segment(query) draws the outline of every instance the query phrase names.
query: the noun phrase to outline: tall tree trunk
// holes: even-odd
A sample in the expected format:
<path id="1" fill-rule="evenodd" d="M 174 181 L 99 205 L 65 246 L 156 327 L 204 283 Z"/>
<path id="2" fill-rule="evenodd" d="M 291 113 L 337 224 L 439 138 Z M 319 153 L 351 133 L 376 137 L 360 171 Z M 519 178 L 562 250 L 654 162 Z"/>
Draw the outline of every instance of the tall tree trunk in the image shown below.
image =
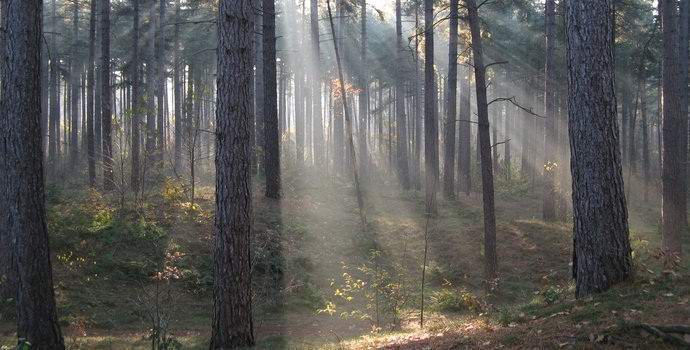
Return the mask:
<path id="1" fill-rule="evenodd" d="M 676 0 L 660 0 L 659 5 L 659 12 L 661 19 L 663 31 L 663 58 L 662 63 L 663 107 L 662 194 L 662 248 L 669 264 L 681 255 L 681 234 L 687 230 L 686 196 L 686 185 L 687 121 L 686 116 L 682 115 L 683 110 L 681 106 L 681 85 L 685 80 L 679 76 L 682 70 L 679 55 L 678 13 Z"/>
<path id="2" fill-rule="evenodd" d="M 360 41 L 361 48 L 360 52 L 359 93 L 358 105 L 359 109 L 359 120 L 358 139 L 360 167 L 360 173 L 363 180 L 367 179 L 369 163 L 369 159 L 367 147 L 367 130 L 366 126 L 369 118 L 368 113 L 368 86 L 369 82 L 366 52 L 367 48 L 366 38 L 367 30 L 366 0 L 361 0 L 360 11 L 360 22 L 361 26 Z M 407 157 L 405 157 L 405 164 L 407 167 Z"/>
<path id="3" fill-rule="evenodd" d="M 156 45 L 155 38 L 155 1 L 151 1 L 148 8 L 149 26 L 149 30 L 144 40 L 145 46 L 148 49 L 145 56 L 146 58 L 146 99 L 146 111 L 145 150 L 144 163 L 145 173 L 151 170 L 156 158 L 157 149 L 156 130 L 156 103 L 155 99 L 156 93 L 156 70 L 155 49 Z"/>
<path id="4" fill-rule="evenodd" d="M 132 62 L 130 68 L 132 91 L 132 110 L 131 133 L 131 186 L 136 197 L 140 189 L 141 178 L 140 171 L 140 138 L 141 112 L 140 99 L 141 95 L 140 90 L 140 72 L 139 49 L 139 37 L 140 33 L 139 26 L 139 21 L 140 11 L 139 0 L 132 0 L 133 11 L 132 52 Z"/>
<path id="5" fill-rule="evenodd" d="M 252 346 L 254 342 L 251 297 L 250 239 L 252 215 L 251 157 L 252 147 L 250 143 L 252 106 L 252 86 L 251 81 L 253 74 L 254 15 L 253 0 L 221 0 L 219 4 L 218 37 L 216 136 L 216 204 L 214 262 L 214 300 L 212 330 L 210 349 L 223 349 Z"/>
<path id="6" fill-rule="evenodd" d="M 89 38 L 89 56 L 87 78 L 87 101 L 86 122 L 88 166 L 88 180 L 90 187 L 95 188 L 96 184 L 95 149 L 94 141 L 94 103 L 95 81 L 94 77 L 95 73 L 95 40 L 96 34 L 97 0 L 90 0 Z"/>
<path id="7" fill-rule="evenodd" d="M 101 17 L 101 99 L 102 106 L 101 109 L 103 169 L 103 184 L 104 190 L 109 191 L 114 190 L 114 185 L 112 144 L 112 137 L 111 132 L 112 126 L 111 103 L 112 105 L 110 78 L 111 78 L 110 57 L 110 0 L 102 0 Z"/>
<path id="8" fill-rule="evenodd" d="M 404 81 L 404 77 L 402 72 L 398 72 L 395 76 L 395 97 L 396 127 L 396 167 L 398 178 L 403 189 L 408 190 L 410 186 L 407 149 L 408 151 L 407 133 L 404 96 L 405 98 Z M 404 55 L 402 40 L 402 17 L 401 0 L 396 0 L 396 52 L 395 58 L 398 66 L 402 66 Z"/>
<path id="9" fill-rule="evenodd" d="M 49 158 L 48 171 L 52 173 L 57 171 L 59 164 L 60 140 L 60 132 L 59 128 L 60 122 L 60 101 L 59 66 L 59 62 L 56 35 L 52 33 L 51 37 L 50 78 L 50 107 L 49 148 Z M 56 1 L 52 0 L 52 17 L 51 21 L 53 30 L 57 31 L 57 8 Z"/>
<path id="10" fill-rule="evenodd" d="M 175 19 L 173 45 L 173 86 L 174 112 L 175 116 L 174 125 L 174 149 L 173 153 L 175 173 L 179 175 L 182 170 L 182 133 L 183 135 L 182 127 L 183 121 L 181 83 L 180 76 L 183 70 L 181 66 L 182 63 L 180 59 L 180 45 L 179 41 L 181 16 L 180 15 L 181 11 L 180 0 L 175 0 Z"/>
<path id="11" fill-rule="evenodd" d="M 0 205 L 3 209 L 0 215 L 0 247 L 4 257 L 7 240 L 12 247 L 11 262 L 12 270 L 10 280 L 16 282 L 17 336 L 26 339 L 34 349 L 64 349 L 64 343 L 58 321 L 55 303 L 46 216 L 40 120 L 41 116 L 41 81 L 40 77 L 42 25 L 42 0 L 5 0 L 3 13 L 10 19 L 6 23 L 6 33 L 3 43 L 4 60 L 0 74 L 0 116 L 0 155 Z"/>
<path id="12" fill-rule="evenodd" d="M 642 92 L 640 96 L 641 123 L 642 141 L 642 153 L 644 189 L 643 199 L 646 203 L 648 200 L 650 176 L 650 170 L 649 139 L 649 132 L 647 115 L 646 94 L 646 82 L 642 87 Z"/>
<path id="13" fill-rule="evenodd" d="M 319 168 L 325 164 L 324 151 L 324 140 L 322 116 L 321 93 L 321 75 L 320 50 L 319 21 L 318 4 L 318 0 L 310 0 L 310 23 L 312 47 L 313 53 L 312 55 L 314 67 L 312 84 L 313 100 L 314 119 L 313 128 L 313 138 L 314 152 L 313 156 L 315 165 Z"/>
<path id="14" fill-rule="evenodd" d="M 469 196 L 471 189 L 471 122 L 471 98 L 470 81 L 471 69 L 467 68 L 465 72 L 461 75 L 460 86 L 460 105 L 458 127 L 458 177 L 459 190 Z"/>
<path id="15" fill-rule="evenodd" d="M 569 130 L 571 146 L 571 164 L 574 224 L 573 272 L 576 282 L 576 297 L 582 297 L 608 289 L 611 285 L 629 278 L 632 273 L 626 202 L 624 191 L 614 88 L 614 71 L 611 0 L 571 0 L 566 11 L 567 50 L 569 94 Z"/>
<path id="16" fill-rule="evenodd" d="M 264 113 L 265 99 L 264 94 L 266 90 L 265 86 L 266 80 L 263 76 L 264 74 L 264 62 L 265 58 L 263 53 L 264 49 L 264 44 L 263 33 L 264 27 L 263 23 L 264 19 L 264 13 L 262 8 L 263 4 L 263 0 L 255 2 L 258 11 L 255 17 L 255 53 L 254 58 L 256 67 L 254 76 L 255 94 L 255 105 L 254 122 L 255 124 L 254 139 L 255 144 L 252 156 L 254 171 L 265 171 L 263 162 L 266 156 L 264 152 L 265 141 L 264 140 L 265 133 L 264 128 Z M 264 159 L 258 159 L 257 154 L 264 154 Z"/>
<path id="17" fill-rule="evenodd" d="M 166 4 L 168 0 L 160 0 L 158 9 L 159 11 L 156 31 L 157 37 L 155 48 L 156 52 L 156 97 L 158 105 L 157 114 L 157 154 L 156 159 L 158 163 L 158 167 L 162 169 L 164 165 L 164 156 L 166 149 L 165 124 L 166 120 L 166 109 L 167 101 L 165 98 L 166 80 L 165 57 L 165 45 L 166 41 L 165 30 L 166 26 L 165 19 Z"/>
<path id="18" fill-rule="evenodd" d="M 425 56 L 425 87 L 424 110 L 425 119 L 424 122 L 425 140 L 426 202 L 428 215 L 437 214 L 436 191 L 439 175 L 438 136 L 437 111 L 437 91 L 434 68 L 434 17 L 433 0 L 424 0 L 424 11 L 425 29 L 424 36 L 425 44 L 424 48 Z"/>
<path id="19" fill-rule="evenodd" d="M 556 198 L 556 187 L 555 182 L 557 166 L 558 162 L 556 158 L 557 140 L 556 119 L 557 117 L 555 112 L 556 102 L 556 89 L 555 82 L 556 78 L 555 65 L 555 31 L 556 27 L 555 16 L 555 0 L 546 0 L 545 5 L 546 31 L 546 48 L 544 92 L 545 129 L 544 150 L 544 163 L 543 167 L 544 171 L 543 196 L 543 219 L 546 221 L 553 221 L 556 217 L 555 202 Z"/>
<path id="20" fill-rule="evenodd" d="M 73 38 L 72 51 L 70 61 L 70 78 L 71 96 L 70 100 L 71 106 L 70 150 L 70 168 L 75 171 L 79 160 L 79 145 L 78 136 L 79 114 L 79 96 L 80 66 L 78 50 L 79 43 L 79 39 L 78 35 L 79 31 L 79 0 L 74 0 L 73 15 Z"/>
<path id="21" fill-rule="evenodd" d="M 414 121 L 415 125 L 414 136 L 414 151 L 415 149 L 414 159 L 413 176 L 414 186 L 416 190 L 421 190 L 422 182 L 421 178 L 422 130 L 422 121 L 423 116 L 421 110 L 421 88 L 419 82 L 421 79 L 420 75 L 419 52 L 419 33 L 416 33 L 414 40 L 415 44 L 414 65 L 415 65 L 413 82 L 414 98 Z M 415 30 L 419 30 L 419 12 L 420 4 L 416 4 L 414 11 L 415 11 Z"/>
<path id="22" fill-rule="evenodd" d="M 450 20 L 449 24 L 450 28 L 449 35 L 449 61 L 447 91 L 446 121 L 443 125 L 444 131 L 444 179 L 443 191 L 446 199 L 455 199 L 455 133 L 457 114 L 457 67 L 458 45 L 458 0 L 450 0 Z"/>
<path id="23" fill-rule="evenodd" d="M 280 198 L 281 180 L 280 157 L 280 135 L 278 123 L 277 107 L 276 70 L 276 53 L 275 0 L 263 0 L 263 6 L 262 10 L 263 16 L 263 71 L 262 78 L 264 79 L 263 108 L 264 153 L 265 157 L 264 163 L 266 178 L 266 197 L 275 199 Z"/>
<path id="24" fill-rule="evenodd" d="M 477 100 L 478 130 L 481 164 L 484 224 L 484 244 L 485 278 L 488 282 L 496 277 L 497 264 L 496 247 L 496 230 L 494 196 L 494 189 L 489 120 L 488 115 L 488 107 L 486 87 L 486 70 L 483 59 L 483 52 L 478 10 L 475 0 L 464 0 L 468 11 L 468 19 L 471 33 L 474 64 L 476 94 Z"/>
<path id="25" fill-rule="evenodd" d="M 336 64 L 338 72 L 338 83 L 342 101 L 348 139 L 348 149 L 351 155 L 351 164 L 356 195 L 359 210 L 360 218 L 364 227 L 367 225 L 367 219 L 364 204 L 364 196 L 363 191 L 360 185 L 359 176 L 357 166 L 356 156 L 352 128 L 352 120 L 350 117 L 347 101 L 347 97 L 343 72 L 336 33 L 331 9 L 330 0 L 327 0 L 327 8 L 336 59 Z"/>

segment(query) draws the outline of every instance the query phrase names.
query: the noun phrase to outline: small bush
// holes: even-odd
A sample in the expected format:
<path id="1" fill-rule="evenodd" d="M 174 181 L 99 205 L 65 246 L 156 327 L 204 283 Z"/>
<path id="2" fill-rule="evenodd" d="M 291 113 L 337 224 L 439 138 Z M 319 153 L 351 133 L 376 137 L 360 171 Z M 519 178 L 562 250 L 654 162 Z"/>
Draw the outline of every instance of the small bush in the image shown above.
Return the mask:
<path id="1" fill-rule="evenodd" d="M 443 312 L 479 312 L 482 308 L 482 304 L 479 298 L 474 295 L 470 292 L 465 290 L 459 290 L 459 291 L 449 288 L 443 288 L 433 292 L 431 296 L 431 305 L 432 309 Z"/>

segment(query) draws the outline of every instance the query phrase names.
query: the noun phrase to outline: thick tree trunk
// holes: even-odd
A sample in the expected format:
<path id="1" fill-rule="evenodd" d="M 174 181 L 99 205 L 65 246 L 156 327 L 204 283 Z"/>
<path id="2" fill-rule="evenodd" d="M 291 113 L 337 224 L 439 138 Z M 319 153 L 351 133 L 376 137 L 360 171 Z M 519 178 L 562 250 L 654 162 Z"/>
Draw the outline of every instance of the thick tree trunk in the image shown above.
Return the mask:
<path id="1" fill-rule="evenodd" d="M 436 192 L 439 176 L 438 135 L 437 110 L 437 91 L 434 68 L 434 12 L 432 0 L 424 0 L 424 10 L 425 30 L 424 34 L 425 44 L 424 48 L 425 56 L 425 77 L 424 122 L 425 140 L 426 202 L 428 215 L 433 215 L 437 214 Z"/>
<path id="2" fill-rule="evenodd" d="M 475 0 L 464 0 L 468 11 L 468 18 L 472 40 L 472 47 L 474 62 L 475 82 L 477 99 L 478 133 L 481 162 L 482 189 L 484 222 L 484 248 L 485 270 L 485 278 L 488 282 L 496 277 L 497 264 L 496 247 L 496 232 L 492 159 L 491 153 L 490 128 L 488 113 L 488 107 L 486 87 L 486 70 L 483 60 L 483 52 L 478 10 Z"/>
<path id="3" fill-rule="evenodd" d="M 450 20 L 449 24 L 450 28 L 449 35 L 449 50 L 448 57 L 449 61 L 447 91 L 446 121 L 443 125 L 444 131 L 444 165 L 443 188 L 444 196 L 448 199 L 455 199 L 455 134 L 457 114 L 457 67 L 458 45 L 458 0 L 450 0 Z"/>
<path id="4" fill-rule="evenodd" d="M 10 280 L 16 282 L 17 336 L 26 339 L 34 349 L 65 349 L 58 320 L 54 295 L 46 217 L 40 120 L 41 116 L 41 81 L 40 77 L 42 24 L 42 0 L 5 0 L 6 34 L 3 44 L 4 60 L 0 74 L 0 116 L 0 155 L 0 205 L 3 209 L 0 215 L 0 247 L 4 256 L 7 238 L 11 241 L 12 251 L 9 262 L 12 269 Z"/>
<path id="5" fill-rule="evenodd" d="M 281 182 L 280 155 L 280 135 L 278 123 L 277 107 L 276 70 L 276 53 L 275 0 L 263 0 L 263 7 L 262 11 L 263 15 L 263 71 L 262 78 L 264 79 L 263 106 L 263 126 L 264 136 L 262 139 L 266 142 L 263 146 L 264 150 L 264 163 L 266 179 L 266 197 L 275 199 L 280 198 Z"/>
<path id="6" fill-rule="evenodd" d="M 249 0 L 221 0 L 219 4 L 218 29 L 218 57 L 216 129 L 216 207 L 214 251 L 214 306 L 210 349 L 227 349 L 254 345 L 251 298 L 250 238 L 252 215 L 251 157 L 252 147 L 250 143 L 252 106 L 252 95 L 254 20 L 253 2 Z"/>
<path id="7" fill-rule="evenodd" d="M 680 77 L 682 69 L 679 54 L 678 12 L 675 0 L 660 0 L 659 5 L 659 13 L 661 18 L 663 31 L 663 58 L 662 62 L 663 108 L 662 193 L 662 248 L 669 264 L 681 255 L 681 234 L 687 231 L 686 195 L 687 183 L 686 179 L 687 127 L 687 116 L 683 115 L 681 89 L 686 89 L 680 85 L 686 80 Z"/>
<path id="8" fill-rule="evenodd" d="M 114 185 L 112 143 L 112 116 L 111 111 L 112 97 L 110 81 L 111 76 L 110 59 L 110 0 L 102 0 L 101 17 L 101 99 L 102 106 L 101 109 L 103 169 L 103 190 L 110 191 L 114 189 Z"/>
<path id="9" fill-rule="evenodd" d="M 614 88 L 614 71 L 611 0 L 572 0 L 567 7 L 566 15 L 568 47 L 567 52 L 569 93 L 569 129 L 571 148 L 571 165 L 573 200 L 574 230 L 573 273 L 576 280 L 576 296 L 581 297 L 608 289 L 611 285 L 629 278 L 632 272 L 630 244 L 628 234 L 628 218 L 624 191 Z"/>
<path id="10" fill-rule="evenodd" d="M 544 171 L 543 186 L 543 220 L 548 221 L 555 220 L 556 216 L 555 204 L 556 196 L 556 187 L 555 183 L 557 166 L 558 162 L 556 158 L 557 140 L 556 119 L 557 117 L 555 112 L 556 102 L 556 93 L 555 50 L 556 30 L 555 15 L 555 0 L 546 0 L 545 5 L 546 33 L 546 48 L 544 92 L 545 129 L 544 150 L 544 160 L 543 167 Z"/>

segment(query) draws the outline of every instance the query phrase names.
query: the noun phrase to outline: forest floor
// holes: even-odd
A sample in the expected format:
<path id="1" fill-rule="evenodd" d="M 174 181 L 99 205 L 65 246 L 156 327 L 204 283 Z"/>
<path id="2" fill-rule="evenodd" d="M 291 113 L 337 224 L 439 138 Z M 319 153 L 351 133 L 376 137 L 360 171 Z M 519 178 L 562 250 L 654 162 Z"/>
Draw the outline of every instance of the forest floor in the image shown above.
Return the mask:
<path id="1" fill-rule="evenodd" d="M 522 180 L 497 179 L 498 280 L 483 281 L 483 233 L 481 199 L 478 194 L 438 202 L 439 215 L 427 221 L 423 192 L 401 192 L 396 185 L 379 181 L 366 187 L 368 226 L 361 226 L 353 188 L 349 183 L 322 174 L 287 172 L 284 178 L 284 199 L 278 204 L 263 199 L 261 188 L 255 190 L 255 221 L 252 258 L 257 349 L 376 349 L 551 348 L 672 348 L 671 344 L 634 326 L 639 323 L 659 325 L 690 324 L 690 275 L 687 260 L 674 271 L 663 271 L 660 265 L 658 203 L 628 198 L 635 271 L 635 279 L 594 297 L 575 301 L 570 269 L 572 228 L 568 222 L 546 223 L 540 219 L 541 204 L 539 187 Z M 166 339 L 186 349 L 206 349 L 210 331 L 212 302 L 213 187 L 200 187 L 195 204 L 189 203 L 179 184 L 168 180 L 161 189 L 136 205 L 96 193 L 48 186 L 48 213 L 55 283 L 61 323 L 69 349 L 151 349 L 150 333 L 153 328 L 169 335 Z M 11 301 L 0 302 L 0 344 L 9 345 L 14 340 Z M 421 291 L 426 236 L 428 245 L 423 298 Z M 421 299 L 424 303 L 424 327 L 419 327 Z"/>

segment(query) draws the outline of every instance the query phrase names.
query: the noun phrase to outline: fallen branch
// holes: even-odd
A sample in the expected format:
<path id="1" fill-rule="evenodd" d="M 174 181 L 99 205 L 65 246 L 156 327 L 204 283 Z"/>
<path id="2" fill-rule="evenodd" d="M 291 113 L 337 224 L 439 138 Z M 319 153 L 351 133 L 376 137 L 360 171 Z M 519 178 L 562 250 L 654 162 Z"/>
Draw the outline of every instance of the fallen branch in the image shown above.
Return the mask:
<path id="1" fill-rule="evenodd" d="M 653 325 L 642 323 L 627 323 L 622 326 L 628 329 L 640 329 L 663 340 L 665 342 L 676 346 L 680 346 L 684 348 L 690 348 L 690 343 L 679 337 L 668 333 L 690 334 L 690 327 L 686 326 L 680 326 L 672 325 L 668 326 L 660 325 Z"/>

